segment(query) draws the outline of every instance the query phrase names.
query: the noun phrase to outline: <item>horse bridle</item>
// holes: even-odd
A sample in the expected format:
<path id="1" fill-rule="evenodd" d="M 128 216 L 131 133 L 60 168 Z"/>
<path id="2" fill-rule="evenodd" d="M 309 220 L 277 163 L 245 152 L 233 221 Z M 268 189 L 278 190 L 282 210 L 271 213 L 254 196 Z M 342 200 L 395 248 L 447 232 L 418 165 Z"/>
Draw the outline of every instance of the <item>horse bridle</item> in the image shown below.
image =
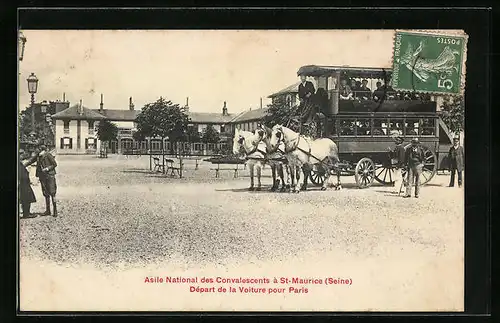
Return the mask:
<path id="1" fill-rule="evenodd" d="M 291 149 L 287 148 L 287 145 L 285 141 L 284 140 L 284 135 L 282 131 L 283 130 L 279 130 L 280 136 L 280 141 L 284 141 L 283 142 L 285 145 L 285 153 L 288 154 L 296 150 L 298 150 L 306 154 L 308 157 L 309 158 L 312 156 L 314 158 L 311 154 L 311 146 L 309 142 L 299 134 L 296 136 L 298 137 L 292 140 L 297 142 L 296 143 L 295 146 Z M 309 150 L 308 152 L 304 150 L 299 147 L 300 140 L 301 138 L 306 141 L 307 145 L 308 143 Z M 291 139 L 290 142 L 292 141 Z"/>
<path id="2" fill-rule="evenodd" d="M 265 158 L 266 154 L 266 153 L 257 148 L 260 141 L 254 142 L 251 143 L 253 147 L 251 151 L 249 152 L 247 151 L 245 146 L 243 146 L 243 142 L 245 141 L 245 137 L 244 137 L 240 135 L 238 142 L 240 145 L 240 147 L 243 147 L 247 156 L 248 156 L 258 151 L 264 155 Z"/>

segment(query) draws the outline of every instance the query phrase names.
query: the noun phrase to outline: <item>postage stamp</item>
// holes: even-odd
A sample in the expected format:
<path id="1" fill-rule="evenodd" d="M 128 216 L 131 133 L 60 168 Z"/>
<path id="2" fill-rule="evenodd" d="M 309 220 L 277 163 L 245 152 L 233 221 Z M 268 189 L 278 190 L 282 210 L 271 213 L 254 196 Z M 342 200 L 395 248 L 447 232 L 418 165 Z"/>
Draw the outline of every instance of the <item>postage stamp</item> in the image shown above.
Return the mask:
<path id="1" fill-rule="evenodd" d="M 418 92 L 449 94 L 463 94 L 465 83 L 465 75 L 463 69 L 466 57 L 465 54 L 467 43 L 467 36 L 465 33 L 459 34 L 447 34 L 411 31 L 404 31 L 396 30 L 393 59 L 393 70 L 392 85 L 395 90 L 408 90 Z"/>

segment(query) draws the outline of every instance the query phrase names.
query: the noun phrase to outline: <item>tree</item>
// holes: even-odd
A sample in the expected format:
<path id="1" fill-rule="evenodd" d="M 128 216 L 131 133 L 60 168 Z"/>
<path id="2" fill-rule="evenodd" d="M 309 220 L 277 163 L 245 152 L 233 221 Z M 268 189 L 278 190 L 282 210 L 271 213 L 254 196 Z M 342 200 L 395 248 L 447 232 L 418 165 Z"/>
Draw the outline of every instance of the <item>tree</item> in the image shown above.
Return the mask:
<path id="1" fill-rule="evenodd" d="M 220 136 L 217 130 L 211 125 L 206 125 L 208 126 L 204 129 L 202 137 L 202 141 L 205 143 L 218 143 L 220 139 Z"/>
<path id="2" fill-rule="evenodd" d="M 464 116 L 465 112 L 464 101 L 462 96 L 458 96 L 456 97 L 445 97 L 441 106 L 442 115 L 442 119 L 452 133 L 456 134 L 460 134 L 464 129 Z"/>
<path id="3" fill-rule="evenodd" d="M 34 127 L 32 127 L 32 111 L 33 107 L 31 106 L 26 109 L 20 113 L 18 120 L 19 124 L 18 140 L 21 142 L 29 142 L 33 144 L 44 144 L 48 147 L 51 148 L 55 147 L 55 136 L 52 130 L 52 126 L 46 119 L 45 115 L 39 114 L 35 114 L 35 118 Z"/>
<path id="4" fill-rule="evenodd" d="M 286 125 L 290 119 L 295 113 L 296 108 L 289 105 L 283 97 L 277 97 L 272 103 L 267 106 L 268 109 L 265 117 L 264 118 L 264 122 L 268 127 L 272 127 L 277 124 Z"/>
<path id="5" fill-rule="evenodd" d="M 191 142 L 201 142 L 201 136 L 196 126 L 189 126 L 187 129 L 186 133 L 185 140 Z"/>
<path id="6" fill-rule="evenodd" d="M 162 156 L 164 156 L 164 147 L 163 143 L 165 138 L 168 138 L 172 144 L 172 150 L 176 149 L 177 143 L 180 140 L 186 135 L 186 131 L 189 119 L 186 108 L 160 97 L 157 101 L 145 105 L 135 120 L 137 131 L 146 137 L 160 137 L 162 140 Z"/>
<path id="7" fill-rule="evenodd" d="M 115 124 L 110 121 L 106 119 L 103 119 L 105 120 L 100 121 L 98 125 L 97 137 L 104 145 L 104 154 L 106 158 L 107 156 L 107 149 L 109 141 L 114 140 L 116 140 L 118 133 L 118 128 Z"/>

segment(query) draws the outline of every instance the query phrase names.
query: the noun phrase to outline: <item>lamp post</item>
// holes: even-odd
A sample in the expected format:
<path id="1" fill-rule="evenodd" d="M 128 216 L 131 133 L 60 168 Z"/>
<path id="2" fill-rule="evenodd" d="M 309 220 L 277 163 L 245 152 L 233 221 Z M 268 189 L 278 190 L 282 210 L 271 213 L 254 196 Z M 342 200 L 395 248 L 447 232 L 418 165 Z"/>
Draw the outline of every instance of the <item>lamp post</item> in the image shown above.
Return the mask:
<path id="1" fill-rule="evenodd" d="M 32 131 L 36 130 L 35 129 L 35 113 L 34 109 L 35 99 L 35 94 L 37 91 L 38 83 L 38 79 L 33 72 L 27 79 L 28 86 L 28 90 L 31 95 L 31 113 L 32 121 L 31 119 Z"/>
<path id="2" fill-rule="evenodd" d="M 18 47 L 19 61 L 21 61 L 23 60 L 25 45 L 27 41 L 26 37 L 24 35 L 20 30 L 19 33 Z"/>

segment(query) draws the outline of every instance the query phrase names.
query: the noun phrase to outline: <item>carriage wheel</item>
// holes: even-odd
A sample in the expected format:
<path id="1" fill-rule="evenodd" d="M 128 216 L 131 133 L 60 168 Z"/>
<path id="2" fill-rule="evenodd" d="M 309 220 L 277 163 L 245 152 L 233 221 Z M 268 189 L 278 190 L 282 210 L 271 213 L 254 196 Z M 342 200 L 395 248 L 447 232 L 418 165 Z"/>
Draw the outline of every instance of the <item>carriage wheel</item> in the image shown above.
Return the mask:
<path id="1" fill-rule="evenodd" d="M 371 186 L 373 182 L 375 175 L 375 165 L 373 161 L 369 158 L 364 157 L 357 164 L 355 170 L 355 179 L 357 184 L 359 188 L 366 188 Z"/>
<path id="2" fill-rule="evenodd" d="M 322 186 L 326 178 L 326 172 L 322 167 L 318 167 L 317 170 L 314 166 L 313 168 L 310 172 L 309 177 L 312 183 L 317 186 Z"/>
<path id="3" fill-rule="evenodd" d="M 427 147 L 425 146 L 421 146 L 424 151 L 425 160 L 423 168 L 422 173 L 421 185 L 425 185 L 427 183 L 433 178 L 437 171 L 437 158 L 434 152 Z"/>
<path id="4" fill-rule="evenodd" d="M 390 185 L 394 184 L 395 181 L 393 168 L 391 167 L 387 167 L 386 165 L 382 165 L 375 170 L 375 180 L 380 183 L 386 185 Z"/>

